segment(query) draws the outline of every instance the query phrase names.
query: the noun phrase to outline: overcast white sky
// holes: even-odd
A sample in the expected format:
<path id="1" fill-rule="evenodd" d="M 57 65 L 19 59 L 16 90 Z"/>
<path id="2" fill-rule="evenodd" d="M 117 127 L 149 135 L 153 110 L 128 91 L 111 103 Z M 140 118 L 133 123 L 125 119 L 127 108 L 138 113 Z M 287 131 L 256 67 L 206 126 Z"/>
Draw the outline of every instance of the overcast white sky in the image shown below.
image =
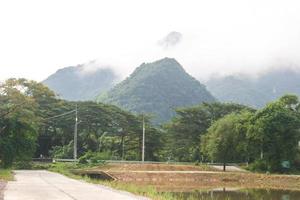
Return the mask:
<path id="1" fill-rule="evenodd" d="M 143 62 L 150 62 L 167 56 L 174 57 L 194 76 L 202 78 L 214 73 L 253 72 L 278 64 L 300 64 L 300 0 L 182 0 L 178 1 L 174 0 L 82 0 L 0 0 L 0 79 L 11 77 L 24 77 L 40 81 L 60 68 L 87 62 L 96 58 L 101 63 L 114 66 L 121 73 L 126 75 Z M 182 33 L 182 39 L 178 44 L 172 47 L 165 48 L 157 44 L 171 31 Z"/>

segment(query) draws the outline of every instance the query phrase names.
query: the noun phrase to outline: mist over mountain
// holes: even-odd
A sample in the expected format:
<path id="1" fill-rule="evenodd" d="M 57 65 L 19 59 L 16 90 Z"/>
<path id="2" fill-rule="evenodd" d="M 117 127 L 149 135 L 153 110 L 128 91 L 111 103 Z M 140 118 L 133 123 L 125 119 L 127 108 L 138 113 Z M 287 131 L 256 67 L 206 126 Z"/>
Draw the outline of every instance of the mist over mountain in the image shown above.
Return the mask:
<path id="1" fill-rule="evenodd" d="M 104 95 L 101 95 L 98 100 L 105 103 L 109 103 L 117 105 L 127 110 L 139 113 L 150 113 L 155 115 L 154 122 L 157 123 L 164 122 L 170 119 L 174 114 L 174 109 L 178 107 L 189 106 L 202 103 L 203 102 L 210 102 L 215 101 L 215 98 L 207 91 L 205 86 L 185 72 L 183 68 L 175 59 L 169 58 L 165 58 L 152 63 L 144 63 L 137 68 L 127 79 L 118 84 Z"/>
<path id="2" fill-rule="evenodd" d="M 248 75 L 233 75 L 229 76 L 219 77 L 212 78 L 206 82 L 207 87 L 210 92 L 219 100 L 225 102 L 232 102 L 239 103 L 259 108 L 281 96 L 285 94 L 293 94 L 300 95 L 300 74 L 299 70 L 288 68 L 282 67 L 284 68 L 276 68 L 270 69 L 260 74 L 255 77 Z"/>
<path id="3" fill-rule="evenodd" d="M 118 77 L 112 69 L 108 67 L 103 67 L 97 66 L 97 62 L 90 62 L 90 63 L 82 65 L 68 67 L 60 69 L 55 73 L 51 75 L 45 80 L 42 82 L 46 85 L 56 93 L 62 98 L 68 100 L 95 100 L 95 97 L 101 93 L 106 91 L 112 88 L 119 79 Z"/>

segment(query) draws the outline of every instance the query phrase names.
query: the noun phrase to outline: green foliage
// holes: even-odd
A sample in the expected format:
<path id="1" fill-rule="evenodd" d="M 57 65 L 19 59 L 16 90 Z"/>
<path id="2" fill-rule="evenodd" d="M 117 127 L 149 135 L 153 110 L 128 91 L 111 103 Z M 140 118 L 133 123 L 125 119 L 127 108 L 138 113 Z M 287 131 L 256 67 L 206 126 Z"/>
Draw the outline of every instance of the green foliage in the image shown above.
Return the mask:
<path id="1" fill-rule="evenodd" d="M 54 146 L 50 152 L 51 157 L 54 158 L 65 159 L 72 158 L 73 154 L 73 151 L 74 147 L 73 149 L 74 144 L 73 141 L 71 142 L 67 145 L 61 146 Z"/>
<path id="2" fill-rule="evenodd" d="M 16 168 L 32 168 L 30 161 L 34 154 L 38 158 L 41 154 L 46 157 L 50 156 L 56 158 L 73 158 L 73 144 L 75 116 L 72 112 L 77 104 L 79 117 L 78 132 L 78 154 L 81 163 L 98 164 L 105 160 L 141 160 L 142 152 L 142 123 L 144 118 L 146 129 L 146 144 L 145 159 L 151 161 L 186 161 L 198 163 L 207 160 L 213 160 L 217 162 L 250 162 L 250 169 L 255 170 L 274 172 L 284 172 L 294 170 L 299 164 L 299 151 L 298 142 L 300 138 L 300 104 L 298 98 L 292 95 L 285 95 L 278 100 L 257 111 L 243 105 L 228 103 L 205 103 L 195 106 L 177 109 L 176 114 L 172 121 L 158 128 L 153 126 L 149 115 L 136 115 L 112 105 L 93 102 L 71 102 L 57 99 L 54 93 L 42 84 L 22 79 L 10 79 L 0 85 L 0 164 L 4 167 L 10 167 L 14 163 Z M 133 75 L 144 79 L 150 74 L 155 75 L 162 67 L 171 74 L 175 67 L 170 67 L 170 63 L 174 64 L 174 60 L 166 59 L 155 63 L 140 67 L 135 73 L 145 75 Z M 62 117 L 52 118 L 67 112 L 69 114 Z M 177 71 L 184 70 L 177 66 Z"/>
<path id="3" fill-rule="evenodd" d="M 249 119 L 252 114 L 248 112 L 244 112 L 239 114 L 229 114 L 215 122 L 212 125 L 208 130 L 206 135 L 202 136 L 201 149 L 202 151 L 211 161 L 224 163 L 224 165 L 229 162 L 243 162 L 246 157 L 247 159 L 247 143 L 246 136 Z"/>
<path id="4" fill-rule="evenodd" d="M 13 174 L 11 169 L 1 169 L 0 167 L 0 180 L 11 181 L 13 180 Z"/>
<path id="5" fill-rule="evenodd" d="M 56 105 L 56 115 L 73 110 L 76 103 L 78 107 L 78 116 L 80 122 L 78 126 L 78 155 L 81 156 L 89 151 L 96 152 L 109 152 L 110 156 L 108 159 L 116 159 L 137 160 L 141 160 L 142 120 L 142 116 L 136 116 L 115 106 L 92 102 L 64 102 L 64 103 Z M 73 145 L 74 121 L 74 115 L 73 114 L 55 119 L 51 119 L 45 123 L 45 127 L 42 131 L 39 143 L 39 152 L 44 152 L 39 154 L 47 155 L 49 151 L 51 156 L 57 158 L 73 158 Z M 160 135 L 157 129 L 154 128 L 149 122 L 148 116 L 145 116 L 147 129 L 147 134 L 146 143 L 149 147 L 145 159 L 158 160 L 159 155 Z"/>
<path id="6" fill-rule="evenodd" d="M 89 151 L 101 153 L 106 152 L 110 155 L 108 159 L 118 159 L 141 160 L 142 120 L 141 116 L 136 116 L 115 106 L 92 102 L 70 102 L 57 99 L 54 93 L 42 84 L 22 79 L 11 79 L 1 85 L 0 92 L 0 155 L 1 165 L 8 167 L 15 161 L 24 161 L 29 162 L 33 156 L 34 152 L 36 157 L 44 156 L 45 157 L 52 156 L 55 158 L 73 158 L 73 152 L 74 115 L 71 113 L 62 117 L 54 118 L 52 117 L 74 110 L 76 104 L 79 106 L 78 114 L 80 122 L 78 128 L 78 151 L 79 157 Z M 146 154 L 146 159 L 152 160 L 156 160 L 160 159 L 159 146 L 161 142 L 159 131 L 152 126 L 149 122 L 149 117 L 145 116 L 147 131 L 147 135 L 146 144 L 149 145 Z"/>
<path id="7" fill-rule="evenodd" d="M 259 159 L 257 160 L 256 160 L 247 167 L 248 170 L 252 171 L 263 172 L 267 172 L 268 170 L 267 162 L 265 160 Z"/>
<path id="8" fill-rule="evenodd" d="M 299 134 L 300 123 L 299 102 L 297 97 L 292 95 L 285 95 L 278 100 L 269 104 L 264 108 L 254 113 L 247 112 L 243 112 L 239 114 L 230 114 L 214 122 L 208 130 L 206 135 L 202 136 L 201 149 L 204 154 L 210 159 L 216 162 L 239 162 L 248 161 L 251 163 L 249 169 L 258 171 L 281 172 L 292 171 L 295 167 L 295 163 L 299 150 L 298 142 L 300 139 L 300 132 Z"/>
<path id="9" fill-rule="evenodd" d="M 295 160 L 297 153 L 299 150 L 298 146 L 298 142 L 300 139 L 299 129 L 300 127 L 300 114 L 298 110 L 299 104 L 298 97 L 291 95 L 286 95 L 281 98 L 277 101 L 269 104 L 264 108 L 256 113 L 251 120 L 251 124 L 248 131 L 247 135 L 252 148 L 253 155 L 253 159 L 262 159 L 266 164 L 267 170 L 271 172 L 275 171 L 279 172 L 283 170 L 282 162 L 287 161 L 293 164 Z"/>
<path id="10" fill-rule="evenodd" d="M 165 136 L 167 141 L 167 146 L 165 151 L 166 157 L 170 157 L 178 161 L 189 161 L 193 162 L 201 159 L 199 144 L 201 135 L 204 135 L 213 122 L 221 118 L 227 114 L 232 113 L 238 113 L 244 110 L 248 110 L 249 112 L 253 112 L 253 109 L 237 104 L 208 103 L 204 103 L 197 106 L 186 108 L 176 110 L 177 114 L 175 118 L 173 118 L 171 122 L 165 125 L 164 130 L 165 128 L 166 132 Z"/>
<path id="11" fill-rule="evenodd" d="M 35 150 L 36 146 L 36 141 L 38 133 L 39 118 L 36 113 L 38 107 L 30 86 L 30 84 L 34 84 L 34 82 L 29 82 L 24 79 L 9 79 L 4 83 L 0 85 L 0 155 L 1 165 L 4 167 L 10 167 L 14 161 L 25 161 L 30 160 Z"/>
<path id="12" fill-rule="evenodd" d="M 79 163 L 82 164 L 95 164 L 104 163 L 104 160 L 108 160 L 112 157 L 111 156 L 109 152 L 93 152 L 89 151 L 79 158 Z"/>
<path id="13" fill-rule="evenodd" d="M 139 113 L 150 113 L 155 115 L 153 121 L 157 124 L 168 121 L 175 114 L 173 109 L 179 107 L 195 105 L 204 102 L 210 102 L 215 101 L 214 97 L 206 90 L 205 86 L 200 83 L 184 71 L 183 67 L 174 59 L 166 58 L 161 60 L 160 60 L 153 63 L 143 64 L 139 67 L 125 80 L 116 86 L 104 95 L 101 96 L 97 99 L 100 101 L 117 105 L 127 110 Z"/>
<path id="14" fill-rule="evenodd" d="M 19 169 L 23 170 L 26 169 L 28 170 L 33 168 L 33 163 L 31 161 L 27 160 L 28 161 L 18 161 L 13 164 L 13 168 L 15 169 Z"/>

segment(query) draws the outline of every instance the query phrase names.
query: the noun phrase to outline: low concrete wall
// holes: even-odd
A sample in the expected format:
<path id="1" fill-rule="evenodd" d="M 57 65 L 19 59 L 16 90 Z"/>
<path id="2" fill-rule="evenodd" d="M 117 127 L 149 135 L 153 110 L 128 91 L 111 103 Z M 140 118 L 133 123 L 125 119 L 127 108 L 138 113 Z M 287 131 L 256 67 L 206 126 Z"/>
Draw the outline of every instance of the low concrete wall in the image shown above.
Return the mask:
<path id="1" fill-rule="evenodd" d="M 106 172 L 97 170 L 74 170 L 71 172 L 77 175 L 86 176 L 87 176 L 94 179 L 95 179 L 107 180 L 112 181 L 117 179 L 112 175 Z"/>

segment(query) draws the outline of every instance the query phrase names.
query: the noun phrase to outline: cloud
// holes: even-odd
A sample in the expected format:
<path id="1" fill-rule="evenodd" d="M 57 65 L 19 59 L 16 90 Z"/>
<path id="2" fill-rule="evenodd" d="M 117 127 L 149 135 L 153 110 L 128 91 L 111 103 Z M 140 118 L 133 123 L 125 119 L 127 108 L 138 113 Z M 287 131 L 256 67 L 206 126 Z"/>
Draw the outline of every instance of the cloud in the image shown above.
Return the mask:
<path id="1" fill-rule="evenodd" d="M 36 0 L 18 1 L 21 6 L 15 7 L 17 0 L 5 2 L 0 8 L 0 19 L 3 31 L 0 40 L 0 52 L 1 56 L 0 65 L 1 70 L 0 79 L 12 77 L 24 77 L 41 81 L 61 67 L 72 66 L 97 58 L 96 64 L 87 64 L 82 71 L 83 74 L 88 74 L 99 68 L 111 67 L 123 77 L 128 75 L 143 62 L 151 62 L 166 57 L 173 57 L 181 63 L 188 73 L 199 79 L 204 79 L 213 74 L 251 73 L 256 74 L 274 65 L 286 66 L 286 63 L 292 63 L 300 69 L 300 12 L 300 0 L 229 0 L 225 1 L 219 0 L 203 1 L 199 0 L 185 1 L 166 0 L 162 1 L 155 0 L 149 1 L 132 0 L 131 3 L 116 0 L 106 1 L 92 1 L 88 4 L 84 1 L 65 1 L 53 0 L 46 4 Z"/>
<path id="2" fill-rule="evenodd" d="M 107 68 L 103 66 L 98 63 L 97 62 L 96 60 L 92 60 L 92 61 L 82 64 L 78 65 L 78 71 L 77 71 L 79 76 L 86 76 L 91 74 L 102 68 Z"/>
<path id="3" fill-rule="evenodd" d="M 92 60 L 88 62 L 81 64 L 77 65 L 76 72 L 77 75 L 82 78 L 85 78 L 99 71 L 104 70 L 111 70 L 112 72 L 115 76 L 116 80 L 122 79 L 123 78 L 129 74 L 131 72 L 124 72 L 122 65 L 118 64 L 117 62 L 113 62 L 112 60 L 102 58 L 101 60 L 100 58 L 98 59 Z"/>
<path id="4" fill-rule="evenodd" d="M 173 31 L 171 32 L 162 39 L 158 41 L 158 45 L 166 49 L 171 48 L 176 46 L 181 42 L 182 38 L 182 34 L 179 32 Z"/>

